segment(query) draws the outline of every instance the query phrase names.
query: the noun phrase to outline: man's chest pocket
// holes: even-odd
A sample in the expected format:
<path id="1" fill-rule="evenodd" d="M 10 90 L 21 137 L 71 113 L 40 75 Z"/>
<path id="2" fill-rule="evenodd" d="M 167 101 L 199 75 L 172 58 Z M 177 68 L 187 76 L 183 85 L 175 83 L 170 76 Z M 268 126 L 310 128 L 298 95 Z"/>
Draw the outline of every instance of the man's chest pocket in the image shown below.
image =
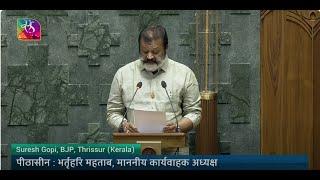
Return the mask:
<path id="1" fill-rule="evenodd" d="M 124 103 L 125 105 L 126 103 L 126 105 L 130 103 L 132 98 L 134 94 L 134 90 L 132 88 L 128 87 L 122 87 L 122 99 Z"/>
<path id="2" fill-rule="evenodd" d="M 181 98 L 181 90 L 177 89 L 172 89 L 174 90 L 169 90 L 169 92 L 168 93 L 172 101 L 177 102 L 179 102 Z"/>
<path id="3" fill-rule="evenodd" d="M 173 105 L 173 106 L 176 111 L 178 107 L 179 108 L 181 105 L 183 97 L 183 96 L 182 92 L 183 93 L 182 89 L 170 89 L 168 92 L 169 95 Z M 171 110 L 171 106 L 170 104 L 170 108 Z"/>

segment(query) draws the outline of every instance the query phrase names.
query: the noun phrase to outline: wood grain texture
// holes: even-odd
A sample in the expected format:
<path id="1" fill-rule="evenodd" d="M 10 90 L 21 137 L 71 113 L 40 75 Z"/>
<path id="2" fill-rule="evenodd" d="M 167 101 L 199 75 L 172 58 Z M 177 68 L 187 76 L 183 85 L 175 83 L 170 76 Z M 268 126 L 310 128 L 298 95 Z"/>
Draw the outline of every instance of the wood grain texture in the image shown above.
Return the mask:
<path id="1" fill-rule="evenodd" d="M 197 128 L 196 139 L 196 154 L 199 155 L 203 155 L 218 154 L 219 149 L 218 149 L 217 118 L 217 95 L 215 92 L 214 95 L 213 99 L 209 100 L 201 99 L 201 104 L 202 110 L 201 119 L 200 123 Z"/>
<path id="2" fill-rule="evenodd" d="M 285 23 L 285 45 L 284 52 L 285 50 L 284 63 L 285 61 L 284 72 L 285 80 L 283 84 L 284 95 L 283 100 L 284 105 L 283 120 L 287 126 L 284 129 L 286 138 L 284 142 L 286 144 L 285 148 L 285 152 L 292 154 L 300 154 L 307 153 L 309 157 L 309 164 L 312 165 L 313 161 L 313 88 L 312 59 L 312 36 L 302 28 L 300 23 L 294 22 L 287 19 Z"/>
<path id="3" fill-rule="evenodd" d="M 283 144 L 284 134 L 282 133 L 284 122 L 282 121 L 283 107 L 282 99 L 283 95 L 283 88 L 282 84 L 284 80 L 283 73 L 284 56 L 283 52 L 284 40 L 283 30 L 282 26 L 283 22 L 283 16 L 282 11 L 272 11 L 265 16 L 261 23 L 261 33 L 260 35 L 261 51 L 260 57 L 261 61 L 261 107 L 260 111 L 261 115 L 261 150 L 263 154 L 280 154 L 284 153 Z"/>
<path id="4" fill-rule="evenodd" d="M 319 36 L 315 32 L 319 31 L 318 19 L 319 13 L 306 11 L 265 11 L 261 13 L 261 107 L 261 154 L 308 154 L 310 168 L 319 168 L 319 112 L 320 108 L 319 93 L 319 81 L 320 73 L 315 71 L 320 68 L 319 63 L 319 59 L 320 41 Z"/>
<path id="5" fill-rule="evenodd" d="M 313 65 L 314 81 L 314 129 L 313 134 L 314 132 L 314 168 L 319 170 L 320 168 L 320 30 L 319 32 L 320 26 L 320 22 L 318 22 L 314 29 L 314 34 L 313 47 L 313 51 L 314 57 L 313 55 L 314 61 Z"/>

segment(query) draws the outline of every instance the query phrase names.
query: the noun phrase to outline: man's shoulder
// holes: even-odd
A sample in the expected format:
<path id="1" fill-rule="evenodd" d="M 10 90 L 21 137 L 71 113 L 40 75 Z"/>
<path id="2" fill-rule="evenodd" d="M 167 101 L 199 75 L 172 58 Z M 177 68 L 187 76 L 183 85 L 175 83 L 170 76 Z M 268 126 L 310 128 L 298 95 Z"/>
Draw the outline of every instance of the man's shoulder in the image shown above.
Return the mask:
<path id="1" fill-rule="evenodd" d="M 117 72 L 118 73 L 124 72 L 128 72 L 128 70 L 133 70 L 137 64 L 139 59 L 138 59 L 136 60 L 135 60 L 127 64 L 126 64 L 118 69 Z"/>
<path id="2" fill-rule="evenodd" d="M 173 67 L 177 68 L 179 71 L 185 71 L 187 73 L 193 73 L 192 69 L 186 65 L 182 63 L 176 61 L 169 58 L 168 58 L 170 66 Z"/>

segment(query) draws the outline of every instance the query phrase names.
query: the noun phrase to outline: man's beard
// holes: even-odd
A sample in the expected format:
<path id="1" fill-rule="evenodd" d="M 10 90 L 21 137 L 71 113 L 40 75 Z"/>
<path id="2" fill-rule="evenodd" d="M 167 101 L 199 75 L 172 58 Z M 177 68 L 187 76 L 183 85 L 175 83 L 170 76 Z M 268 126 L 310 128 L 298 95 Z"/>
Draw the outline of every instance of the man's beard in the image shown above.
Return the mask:
<path id="1" fill-rule="evenodd" d="M 144 67 L 146 71 L 150 72 L 154 72 L 158 70 L 160 68 L 161 68 L 164 62 L 164 58 L 165 60 L 164 56 L 163 58 L 159 58 L 149 59 L 142 60 L 143 66 Z"/>

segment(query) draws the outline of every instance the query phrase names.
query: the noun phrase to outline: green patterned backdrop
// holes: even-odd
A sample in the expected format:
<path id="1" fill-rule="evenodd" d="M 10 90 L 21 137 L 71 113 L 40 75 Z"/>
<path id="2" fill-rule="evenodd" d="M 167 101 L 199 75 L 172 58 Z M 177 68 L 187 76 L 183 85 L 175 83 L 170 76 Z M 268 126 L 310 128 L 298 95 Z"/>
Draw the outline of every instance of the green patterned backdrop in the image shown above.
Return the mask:
<path id="1" fill-rule="evenodd" d="M 138 58 L 138 35 L 141 29 L 150 24 L 161 24 L 166 27 L 169 39 L 168 56 L 173 59 L 186 65 L 193 69 L 200 79 L 195 62 L 195 10 L 159 10 L 155 11 L 107 10 L 102 11 L 92 10 L 74 10 L 70 11 L 58 10 L 41 10 L 37 11 L 23 10 L 8 10 L 2 11 L 1 18 L 1 150 L 2 169 L 10 169 L 10 152 L 9 148 L 11 143 L 108 143 L 112 142 L 110 129 L 106 123 L 105 113 L 109 90 L 112 79 L 118 68 Z M 259 93 L 260 89 L 259 78 L 260 54 L 259 50 L 260 22 L 260 11 L 234 10 L 218 11 L 221 17 L 219 77 L 218 112 L 218 125 L 220 153 L 225 154 L 235 153 L 252 154 L 260 153 Z M 17 40 L 16 24 L 19 17 L 26 17 L 38 19 L 42 26 L 42 40 L 38 42 L 25 42 Z M 190 151 L 194 154 L 194 132 L 190 132 L 189 137 Z M 214 86 L 210 75 L 210 90 Z M 213 68 L 211 61 L 208 68 Z M 217 24 L 212 20 L 212 25 Z"/>

